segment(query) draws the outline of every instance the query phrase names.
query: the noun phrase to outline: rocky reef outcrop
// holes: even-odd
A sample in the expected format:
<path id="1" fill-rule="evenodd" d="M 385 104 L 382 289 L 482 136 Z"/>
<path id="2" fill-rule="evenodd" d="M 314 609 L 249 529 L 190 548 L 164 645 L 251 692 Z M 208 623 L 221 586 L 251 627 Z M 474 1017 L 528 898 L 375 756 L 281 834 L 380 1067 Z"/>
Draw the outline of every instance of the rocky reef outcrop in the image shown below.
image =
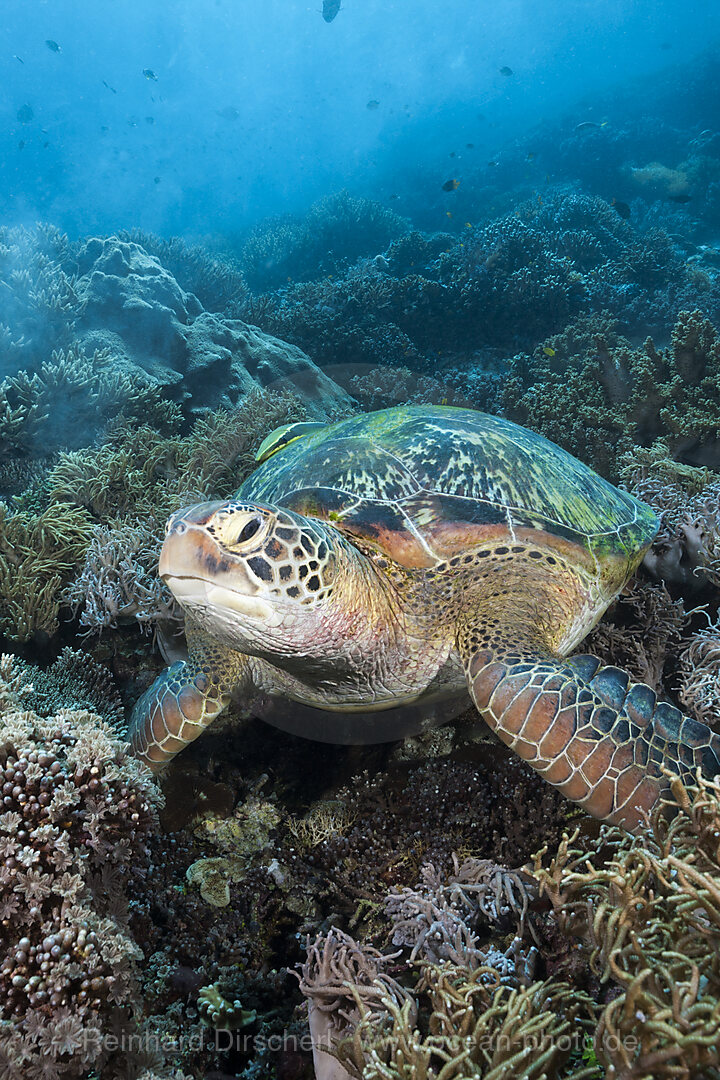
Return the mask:
<path id="1" fill-rule="evenodd" d="M 346 401 L 346 394 L 324 375 L 302 350 L 241 321 L 205 311 L 195 294 L 183 290 L 170 272 L 136 243 L 112 237 L 88 239 L 76 254 L 79 273 L 76 289 L 83 309 L 77 324 L 77 339 L 86 350 L 111 349 L 120 365 L 129 371 L 140 370 L 162 386 L 168 397 L 185 403 L 192 412 L 204 407 L 231 406 L 255 386 L 293 389 L 306 399 L 311 408 L 322 413 L 330 403 Z"/>

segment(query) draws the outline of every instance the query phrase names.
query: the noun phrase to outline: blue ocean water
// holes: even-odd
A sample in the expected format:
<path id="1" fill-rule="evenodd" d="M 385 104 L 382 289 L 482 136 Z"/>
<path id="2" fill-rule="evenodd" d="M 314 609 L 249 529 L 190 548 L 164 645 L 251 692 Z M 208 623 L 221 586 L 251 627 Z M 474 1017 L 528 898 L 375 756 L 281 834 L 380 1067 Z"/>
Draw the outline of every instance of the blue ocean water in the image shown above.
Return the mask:
<path id="1" fill-rule="evenodd" d="M 297 4 L 293 0 L 139 3 L 6 0 L 0 24 L 2 60 L 0 210 L 8 224 L 48 220 L 75 236 L 133 227 L 186 236 L 234 236 L 271 214 L 305 211 L 313 201 L 341 188 L 385 202 L 394 193 L 398 209 L 426 228 L 445 228 L 440 183 L 456 173 L 467 196 L 487 182 L 487 162 L 510 152 L 516 139 L 530 139 L 532 185 L 582 178 L 603 195 L 608 178 L 604 146 L 591 144 L 573 164 L 558 159 L 557 151 L 579 122 L 607 120 L 606 144 L 650 119 L 684 127 L 689 138 L 718 119 L 714 59 L 719 15 L 710 0 L 653 4 L 609 0 L 600 4 L 557 0 L 544 6 L 515 0 L 495 6 L 461 0 L 446 3 L 348 0 L 329 24 L 322 19 L 321 0 Z M 646 164 L 647 154 L 674 165 L 678 150 L 659 130 L 654 145 L 635 149 L 636 164 Z M 32 119 L 17 119 L 24 107 L 32 109 Z"/>

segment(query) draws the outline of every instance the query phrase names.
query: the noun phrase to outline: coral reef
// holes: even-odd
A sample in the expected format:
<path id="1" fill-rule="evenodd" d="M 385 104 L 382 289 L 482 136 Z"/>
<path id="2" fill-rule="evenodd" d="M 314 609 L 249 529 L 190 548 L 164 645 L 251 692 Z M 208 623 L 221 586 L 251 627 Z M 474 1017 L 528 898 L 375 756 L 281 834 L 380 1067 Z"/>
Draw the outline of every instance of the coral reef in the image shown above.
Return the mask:
<path id="1" fill-rule="evenodd" d="M 0 1072 L 11 1080 L 133 1075 L 149 1080 L 271 1076 L 299 1080 L 322 1078 L 493 1077 L 710 1077 L 718 1071 L 718 851 L 720 791 L 711 783 L 684 794 L 636 838 L 596 827 L 481 731 L 476 717 L 385 748 L 317 746 L 263 726 L 241 702 L 208 735 L 162 778 L 168 801 L 157 831 L 158 789 L 125 755 L 122 715 L 159 664 L 140 632 L 152 631 L 162 650 L 182 649 L 182 614 L 155 573 L 164 521 L 181 504 L 231 495 L 252 467 L 254 449 L 273 426 L 309 416 L 325 417 L 407 401 L 470 405 L 505 414 L 549 436 L 653 505 L 661 525 L 641 572 L 583 645 L 713 726 L 720 710 L 720 540 L 719 259 L 700 223 L 720 216 L 720 158 L 711 132 L 693 138 L 648 119 L 639 126 L 630 175 L 630 130 L 564 134 L 557 141 L 558 172 L 590 151 L 604 154 L 615 191 L 600 199 L 592 186 L 535 190 L 525 146 L 513 149 L 476 187 L 464 179 L 452 219 L 437 215 L 445 231 L 425 235 L 381 206 L 343 193 L 320 203 L 302 220 L 270 221 L 250 235 L 239 261 L 181 242 L 135 231 L 71 243 L 54 229 L 0 230 L 0 627 L 28 659 L 1 662 Z M 142 1036 L 143 1050 L 122 1055 L 112 1037 Z M 691 206 L 662 201 L 681 180 Z M 298 986 L 288 973 L 310 941 Z"/>
<path id="2" fill-rule="evenodd" d="M 511 374 L 505 389 L 504 402 L 508 417 L 545 435 L 613 481 L 619 478 L 621 457 L 637 447 L 651 447 L 660 438 L 666 455 L 697 456 L 720 439 L 718 380 L 720 372 L 720 339 L 711 322 L 698 310 L 680 313 L 668 348 L 659 350 L 649 337 L 641 348 L 633 349 L 628 342 L 615 336 L 605 315 L 595 326 L 593 320 L 578 321 L 562 334 L 551 338 L 531 356 L 514 356 L 510 366 Z"/>
<path id="3" fill-rule="evenodd" d="M 277 279 L 263 283 L 268 294 L 248 300 L 243 316 L 266 330 L 300 346 L 325 368 L 335 364 L 345 385 L 354 365 L 409 367 L 417 374 L 440 375 L 446 367 L 466 374 L 479 361 L 486 371 L 520 350 L 531 350 L 547 335 L 560 333 L 569 321 L 608 310 L 633 333 L 664 332 L 681 310 L 702 307 L 711 318 L 720 317 L 720 286 L 698 267 L 686 264 L 667 232 L 654 226 L 638 233 L 600 198 L 564 192 L 522 204 L 514 212 L 485 225 L 472 227 L 461 239 L 443 233 L 427 238 L 414 231 L 393 242 L 382 256 L 362 259 L 332 275 L 316 270 L 311 280 Z M 460 383 L 458 391 L 472 397 Z"/>
<path id="4" fill-rule="evenodd" d="M 177 410 L 170 402 L 163 400 L 159 388 L 146 378 L 116 370 L 115 358 L 110 350 L 96 350 L 90 359 L 74 345 L 66 352 L 53 352 L 51 363 L 41 363 L 38 371 L 30 375 L 25 371 L 6 377 L 0 385 L 0 446 L 4 455 L 27 456 L 46 456 L 59 449 L 72 449 L 92 444 L 105 430 L 109 422 L 121 414 L 127 418 L 141 418 L 162 428 L 170 425 L 177 417 Z"/>
<path id="5" fill-rule="evenodd" d="M 544 850 L 535 859 L 535 874 L 543 894 L 549 898 L 562 932 L 579 936 L 589 951 L 589 967 L 605 983 L 613 983 L 617 990 L 601 1012 L 593 1041 L 596 1058 L 610 1077 L 688 1078 L 712 1074 L 720 1064 L 720 980 L 717 963 L 720 930 L 717 883 L 720 879 L 720 784 L 701 781 L 698 788 L 688 792 L 678 780 L 673 786 L 675 816 L 669 821 L 663 806 L 657 809 L 644 837 L 633 837 L 605 826 L 594 846 L 577 843 L 578 833 L 565 837 L 557 853 L 544 865 Z"/>
<path id="6" fill-rule="evenodd" d="M 283 218 L 267 222 L 255 228 L 245 242 L 240 255 L 240 264 L 248 284 L 256 292 L 270 291 L 285 285 L 289 281 L 302 282 L 336 272 L 340 266 L 385 251 L 391 242 L 409 230 L 409 223 L 379 203 L 350 195 L 347 191 L 341 191 L 316 202 L 302 220 Z"/>
<path id="7" fill-rule="evenodd" d="M 146 840 L 156 821 L 161 796 L 147 771 L 130 757 L 109 726 L 92 713 L 63 710 L 45 720 L 25 708 L 24 670 L 14 671 L 10 656 L 0 659 L 3 799 L 0 834 L 3 861 L 0 872 L 0 1067 L 7 1078 L 39 1076 L 50 1078 L 84 1076 L 89 1068 L 102 1069 L 112 1056 L 105 1036 L 133 1030 L 139 1016 L 137 961 L 142 955 L 127 928 L 126 891 L 145 872 Z"/>
<path id="8" fill-rule="evenodd" d="M 171 432 L 120 417 L 99 447 L 61 453 L 24 498 L 34 509 L 14 509 L 0 502 L 0 632 L 17 641 L 39 640 L 57 632 L 61 605 L 74 610 L 85 630 L 98 631 L 134 621 L 143 628 L 175 630 L 181 618 L 175 603 L 156 575 L 157 558 L 167 516 L 181 506 L 200 499 L 229 497 L 255 462 L 251 454 L 270 429 L 284 422 L 308 416 L 304 404 L 289 392 L 254 390 L 233 410 L 219 409 L 197 420 L 189 433 L 183 436 L 178 414 L 172 414 Z"/>

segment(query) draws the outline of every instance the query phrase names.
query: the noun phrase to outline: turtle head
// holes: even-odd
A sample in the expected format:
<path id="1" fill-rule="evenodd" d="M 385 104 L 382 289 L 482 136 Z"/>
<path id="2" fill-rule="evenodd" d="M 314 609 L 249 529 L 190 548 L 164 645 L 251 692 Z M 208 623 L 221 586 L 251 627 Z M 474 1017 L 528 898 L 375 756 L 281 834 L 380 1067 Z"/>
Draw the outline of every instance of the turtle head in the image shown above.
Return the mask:
<path id="1" fill-rule="evenodd" d="M 199 504 L 175 513 L 169 520 L 160 559 L 159 572 L 181 604 L 210 635 L 236 650 L 268 659 L 294 655 L 332 656 L 345 649 L 354 632 L 350 624 L 364 606 L 360 599 L 363 574 L 354 572 L 363 556 L 349 544 L 333 526 L 271 505 L 230 501 Z"/>

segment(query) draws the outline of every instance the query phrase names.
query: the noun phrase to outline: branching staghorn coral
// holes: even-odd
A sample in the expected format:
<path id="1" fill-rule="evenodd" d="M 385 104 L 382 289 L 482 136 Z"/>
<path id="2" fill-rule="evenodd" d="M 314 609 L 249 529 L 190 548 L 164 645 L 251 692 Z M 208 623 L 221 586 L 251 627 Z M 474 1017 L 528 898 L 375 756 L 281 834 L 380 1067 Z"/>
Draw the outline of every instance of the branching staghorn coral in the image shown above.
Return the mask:
<path id="1" fill-rule="evenodd" d="M 343 835 L 356 819 L 355 812 L 341 800 L 322 800 L 312 806 L 308 813 L 300 818 L 290 818 L 287 824 L 289 833 L 302 847 L 312 849 L 332 838 Z"/>
<path id="2" fill-rule="evenodd" d="M 217 983 L 202 988 L 198 995 L 198 1011 L 203 1021 L 217 1030 L 236 1030 L 253 1023 L 257 1015 L 255 1010 L 243 1010 L 241 1002 L 237 999 L 229 999 L 225 997 Z"/>
<path id="3" fill-rule="evenodd" d="M 671 804 L 657 808 L 643 836 L 630 836 L 614 828 L 603 827 L 598 840 L 577 845 L 578 831 L 564 838 L 556 854 L 545 864 L 546 848 L 536 855 L 534 872 L 542 893 L 549 898 L 563 932 L 579 936 L 589 949 L 591 969 L 604 981 L 620 990 L 604 1007 L 594 1039 L 594 1051 L 609 1080 L 661 1080 L 715 1075 L 720 1063 L 720 782 L 700 779 L 698 788 L 686 789 L 678 779 L 673 782 Z"/>
<path id="4" fill-rule="evenodd" d="M 96 350 L 91 358 L 73 346 L 67 352 L 54 351 L 50 362 L 43 363 L 34 374 L 22 371 L 0 382 L 0 453 L 28 456 L 45 456 L 54 450 L 89 445 L 111 419 L 122 413 L 127 418 L 140 417 L 162 429 L 177 423 L 180 413 L 178 406 L 162 399 L 160 390 L 149 381 L 116 370 L 116 359 L 109 350 Z"/>
<path id="5" fill-rule="evenodd" d="M 19 368 L 34 368 L 44 361 L 52 349 L 68 347 L 71 343 L 76 319 L 82 313 L 82 303 L 76 291 L 75 270 L 67 237 L 53 226 L 40 224 L 33 229 L 0 227 L 0 336 L 4 346 L 0 356 L 0 377 Z"/>

